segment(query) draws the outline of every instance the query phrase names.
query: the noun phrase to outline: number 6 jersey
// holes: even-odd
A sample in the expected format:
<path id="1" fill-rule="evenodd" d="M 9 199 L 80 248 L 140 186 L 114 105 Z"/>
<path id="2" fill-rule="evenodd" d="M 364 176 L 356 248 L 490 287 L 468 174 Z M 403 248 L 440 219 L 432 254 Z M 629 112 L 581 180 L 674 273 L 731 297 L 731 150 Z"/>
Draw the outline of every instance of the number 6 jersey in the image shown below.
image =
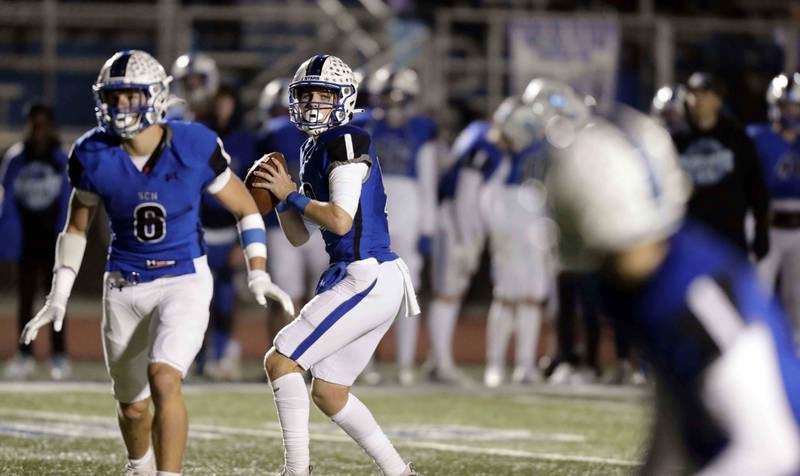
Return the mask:
<path id="1" fill-rule="evenodd" d="M 222 189 L 230 177 L 229 160 L 221 141 L 214 132 L 200 124 L 175 121 L 160 124 L 164 131 L 160 143 L 140 171 L 121 145 L 120 139 L 95 128 L 77 140 L 69 157 L 69 176 L 73 187 L 82 193 L 88 192 L 97 196 L 103 202 L 110 222 L 111 236 L 106 271 L 120 271 L 126 279 L 133 281 L 150 281 L 160 277 L 194 273 L 193 259 L 206 254 L 199 214 L 202 191 L 215 193 Z"/>

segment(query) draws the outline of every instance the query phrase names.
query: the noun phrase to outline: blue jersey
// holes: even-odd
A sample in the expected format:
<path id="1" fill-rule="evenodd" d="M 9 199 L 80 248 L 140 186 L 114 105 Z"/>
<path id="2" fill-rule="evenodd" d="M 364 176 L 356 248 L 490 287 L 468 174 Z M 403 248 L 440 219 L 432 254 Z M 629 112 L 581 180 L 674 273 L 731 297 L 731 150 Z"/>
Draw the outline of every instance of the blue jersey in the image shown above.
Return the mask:
<path id="1" fill-rule="evenodd" d="M 122 147 L 118 138 L 95 128 L 77 140 L 69 159 L 69 176 L 74 187 L 98 195 L 104 204 L 112 232 L 106 269 L 110 271 L 120 271 L 129 280 L 149 281 L 161 276 L 187 274 L 195 272 L 192 260 L 205 254 L 205 247 L 199 213 L 202 193 L 228 166 L 225 152 L 216 134 L 201 124 L 174 121 L 162 124 L 164 131 L 161 141 L 142 171 L 138 170 Z"/>
<path id="2" fill-rule="evenodd" d="M 292 123 L 287 115 L 270 119 L 260 133 L 258 143 L 258 153 L 259 157 L 272 152 L 279 152 L 283 154 L 288 166 L 288 171 L 294 181 L 299 181 L 300 175 L 300 150 L 307 136 Z M 272 212 L 267 215 L 267 226 L 272 228 L 279 226 L 276 212 Z"/>
<path id="3" fill-rule="evenodd" d="M 249 167 L 256 159 L 256 144 L 254 135 L 242 127 L 231 131 L 221 136 L 225 151 L 229 154 L 230 162 L 229 166 L 233 174 L 240 178 L 244 178 Z M 202 197 L 201 216 L 201 221 L 206 229 L 216 229 L 236 226 L 236 219 L 212 194 L 204 193 Z"/>
<path id="4" fill-rule="evenodd" d="M 360 115 L 352 124 L 361 127 L 369 132 L 380 160 L 383 174 L 417 178 L 418 154 L 423 145 L 435 139 L 437 133 L 435 123 L 430 119 L 424 116 L 418 115 L 411 117 L 404 125 L 397 127 L 390 126 L 384 119 L 377 119 L 373 111 L 367 115 Z"/>
<path id="5" fill-rule="evenodd" d="M 505 154 L 493 143 L 486 138 L 487 134 L 491 128 L 491 124 L 486 121 L 473 121 L 458 136 L 451 150 L 454 161 L 448 170 L 440 178 L 438 186 L 438 193 L 439 201 L 454 198 L 459 176 L 462 169 L 466 167 L 478 170 L 483 176 L 486 181 L 493 175 L 502 161 Z"/>
<path id="6" fill-rule="evenodd" d="M 668 255 L 652 277 L 634 289 L 624 289 L 604 280 L 601 295 L 618 331 L 629 334 L 668 385 L 677 392 L 684 416 L 688 420 L 682 423 L 693 427 L 709 422 L 703 415 L 703 406 L 699 395 L 701 379 L 705 370 L 720 354 L 720 348 L 688 302 L 692 286 L 700 278 L 707 278 L 722 292 L 737 311 L 736 316 L 744 324 L 760 322 L 768 327 L 774 340 L 786 393 L 796 419 L 800 422 L 800 363 L 794 351 L 788 321 L 777 305 L 763 294 L 749 262 L 736 249 L 701 226 L 691 222 L 684 225 L 669 241 Z M 696 428 L 698 441 L 689 442 L 701 454 L 718 449 L 719 441 L 702 441 L 702 428 Z M 729 317 L 716 312 L 713 318 L 724 319 Z M 709 301 L 706 296 L 698 296 L 698 300 Z"/>
<path id="7" fill-rule="evenodd" d="M 381 262 L 397 259 L 397 255 L 391 251 L 387 217 L 385 210 L 386 200 L 382 179 L 381 168 L 369 135 L 365 130 L 351 125 L 344 125 L 324 132 L 315 138 L 309 138 L 303 145 L 301 155 L 301 169 L 300 173 L 302 193 L 313 199 L 326 202 L 330 201 L 329 175 L 336 166 L 354 162 L 363 162 L 369 165 L 368 175 L 362 186 L 358 208 L 351 228 L 345 235 L 340 236 L 323 229 L 322 234 L 331 263 L 350 262 L 372 257 Z"/>
<path id="8" fill-rule="evenodd" d="M 770 199 L 795 199 L 800 198 L 800 140 L 790 144 L 768 124 L 760 124 L 747 127 L 747 132 L 753 141 L 757 150 Z"/>

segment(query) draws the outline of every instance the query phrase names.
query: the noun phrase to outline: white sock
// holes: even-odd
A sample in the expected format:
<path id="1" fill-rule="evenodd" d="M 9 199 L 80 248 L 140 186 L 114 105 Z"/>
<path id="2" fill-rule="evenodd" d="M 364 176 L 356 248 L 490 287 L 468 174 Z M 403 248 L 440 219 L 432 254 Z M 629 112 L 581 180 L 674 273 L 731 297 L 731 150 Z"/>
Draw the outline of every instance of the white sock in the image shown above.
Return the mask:
<path id="1" fill-rule="evenodd" d="M 542 312 L 541 307 L 537 305 L 524 304 L 518 306 L 515 318 L 515 363 L 516 367 L 525 369 L 531 371 L 535 369 L 535 362 Z"/>
<path id="2" fill-rule="evenodd" d="M 431 355 L 433 362 L 437 368 L 450 368 L 454 366 L 452 351 L 452 342 L 455 326 L 460 305 L 460 302 L 456 302 L 446 301 L 442 299 L 435 299 L 431 304 L 428 322 L 428 327 L 430 339 Z"/>
<path id="3" fill-rule="evenodd" d="M 164 471 L 157 471 L 156 474 L 156 476 L 181 476 L 181 473 L 170 472 Z"/>
<path id="4" fill-rule="evenodd" d="M 405 470 L 406 465 L 387 437 L 383 432 L 366 406 L 357 398 L 353 394 L 349 394 L 347 403 L 340 411 L 330 418 L 339 426 L 369 455 L 387 476 L 394 476 L 402 474 Z"/>
<path id="5" fill-rule="evenodd" d="M 511 306 L 496 299 L 491 304 L 488 316 L 486 337 L 487 343 L 487 366 L 502 368 L 505 366 L 505 359 L 507 347 L 511 335 L 513 319 L 512 310 Z"/>
<path id="6" fill-rule="evenodd" d="M 395 319 L 395 325 L 397 352 L 397 364 L 400 369 L 411 369 L 414 367 L 416 354 L 418 333 L 420 316 L 408 317 L 402 316 Z"/>
<path id="7" fill-rule="evenodd" d="M 300 474 L 306 474 L 310 463 L 309 438 L 309 422 L 310 404 L 308 392 L 302 374 L 295 371 L 272 381 L 274 399 L 282 432 L 285 455 L 285 466 L 289 475 Z"/>
<path id="8" fill-rule="evenodd" d="M 128 458 L 129 465 L 133 468 L 137 468 L 141 467 L 150 462 L 151 459 L 154 458 L 154 451 L 151 445 L 143 456 L 137 459 Z"/>

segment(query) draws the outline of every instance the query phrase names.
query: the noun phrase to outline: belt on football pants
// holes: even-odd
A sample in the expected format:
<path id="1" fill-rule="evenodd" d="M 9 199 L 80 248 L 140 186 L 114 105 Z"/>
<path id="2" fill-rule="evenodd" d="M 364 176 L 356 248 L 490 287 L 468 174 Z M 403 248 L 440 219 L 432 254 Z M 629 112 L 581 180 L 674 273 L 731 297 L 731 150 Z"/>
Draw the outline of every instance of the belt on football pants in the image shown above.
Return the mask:
<path id="1" fill-rule="evenodd" d="M 775 211 L 772 215 L 771 223 L 773 227 L 783 229 L 795 229 L 800 228 L 800 212 L 785 212 Z"/>

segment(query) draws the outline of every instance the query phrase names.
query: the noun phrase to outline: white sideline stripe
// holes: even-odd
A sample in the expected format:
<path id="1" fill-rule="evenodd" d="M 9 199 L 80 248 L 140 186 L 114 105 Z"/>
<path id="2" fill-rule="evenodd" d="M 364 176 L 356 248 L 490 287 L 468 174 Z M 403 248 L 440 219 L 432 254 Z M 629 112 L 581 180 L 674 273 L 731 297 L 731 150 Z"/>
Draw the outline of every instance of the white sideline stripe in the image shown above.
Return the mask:
<path id="1" fill-rule="evenodd" d="M 397 446 L 449 452 L 511 457 L 529 459 L 566 462 L 581 462 L 633 467 L 641 465 L 639 461 L 555 453 L 532 452 L 520 450 L 497 448 L 484 448 L 471 446 L 432 442 L 397 439 L 395 442 Z M 257 436 L 278 439 L 282 439 L 282 433 L 278 430 L 238 428 L 205 424 L 190 424 L 191 437 L 212 438 L 217 434 L 239 436 Z M 108 417 L 90 416 L 71 413 L 64 413 L 41 411 L 22 410 L 0 407 L 0 415 L 46 419 L 69 422 L 81 422 L 106 423 L 113 426 L 114 420 Z M 342 434 L 330 434 L 312 433 L 311 438 L 316 441 L 335 442 L 352 442 L 351 438 Z M 27 429 L 37 428 L 45 432 L 53 433 L 52 427 L 45 425 L 38 426 L 28 422 L 23 423 Z M 8 424 L 0 422 L 0 427 Z M 97 430 L 106 430 L 102 428 Z"/>

